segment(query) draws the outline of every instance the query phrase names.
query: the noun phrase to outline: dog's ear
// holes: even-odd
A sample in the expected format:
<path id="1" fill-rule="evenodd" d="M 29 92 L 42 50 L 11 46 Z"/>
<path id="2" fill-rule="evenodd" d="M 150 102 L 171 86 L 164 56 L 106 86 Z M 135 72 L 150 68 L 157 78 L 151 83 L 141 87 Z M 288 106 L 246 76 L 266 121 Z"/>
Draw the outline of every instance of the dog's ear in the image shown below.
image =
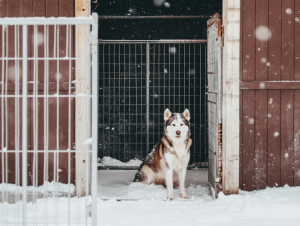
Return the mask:
<path id="1" fill-rule="evenodd" d="M 172 116 L 172 112 L 167 108 L 164 112 L 164 120 L 166 121 Z"/>
<path id="2" fill-rule="evenodd" d="M 190 113 L 188 109 L 185 109 L 184 113 L 183 111 L 183 116 L 188 120 L 186 121 L 190 121 Z"/>

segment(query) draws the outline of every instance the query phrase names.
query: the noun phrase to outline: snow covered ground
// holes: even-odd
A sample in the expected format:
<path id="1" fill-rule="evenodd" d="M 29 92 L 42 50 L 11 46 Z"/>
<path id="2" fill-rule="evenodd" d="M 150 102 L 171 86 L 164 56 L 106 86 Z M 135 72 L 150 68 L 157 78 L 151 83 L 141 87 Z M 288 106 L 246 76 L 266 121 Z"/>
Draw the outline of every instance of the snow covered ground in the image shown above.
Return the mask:
<path id="1" fill-rule="evenodd" d="M 112 199 L 108 201 L 98 201 L 98 221 L 107 226 L 122 225 L 163 225 L 178 225 L 178 226 L 206 224 L 210 226 L 217 225 L 244 225 L 242 226 L 265 225 L 280 226 L 284 224 L 293 226 L 300 225 L 300 187 L 268 188 L 265 190 L 250 192 L 240 191 L 240 195 L 225 196 L 222 192 L 217 200 L 213 199 L 207 185 L 207 170 L 191 170 L 187 171 L 186 185 L 188 186 L 187 192 L 191 199 L 187 201 L 180 198 L 178 189 L 175 190 L 175 200 L 171 201 L 162 201 L 166 199 L 166 189 L 162 186 L 150 185 L 146 185 L 139 183 L 132 183 L 136 170 L 124 171 L 103 170 L 98 172 L 98 196 L 102 198 Z M 123 201 L 119 202 L 114 199 L 141 199 L 137 201 Z"/>
<path id="2" fill-rule="evenodd" d="M 239 195 L 234 195 L 226 196 L 221 193 L 218 199 L 214 200 L 205 198 L 188 201 L 182 201 L 178 199 L 171 201 L 145 200 L 135 201 L 126 201 L 118 202 L 114 200 L 106 201 L 98 201 L 98 220 L 99 224 L 107 226 L 115 226 L 119 225 L 128 226 L 136 225 L 151 226 L 155 225 L 160 226 L 172 225 L 181 226 L 187 225 L 192 226 L 206 225 L 213 226 L 261 226 L 269 225 L 276 226 L 280 226 L 284 225 L 291 226 L 300 226 L 300 187 L 285 187 L 283 188 L 268 188 L 264 190 L 252 192 L 247 192 L 241 191 Z"/>
<path id="3" fill-rule="evenodd" d="M 300 226 L 300 187 L 268 188 L 264 190 L 251 192 L 240 191 L 239 195 L 224 196 L 221 192 L 216 200 L 210 196 L 210 192 L 207 188 L 207 170 L 192 170 L 188 172 L 186 184 L 191 186 L 187 187 L 187 192 L 192 198 L 187 201 L 180 198 L 177 190 L 175 193 L 175 200 L 171 201 L 164 201 L 166 194 L 166 190 L 161 186 L 149 185 L 145 185 L 138 183 L 131 183 L 136 171 L 124 171 L 102 170 L 98 172 L 98 208 L 97 213 L 98 225 L 109 226 L 132 226 L 137 225 L 150 226 L 164 226 L 168 225 L 183 226 L 187 225 L 192 226 L 206 225 L 213 226 L 245 226 L 262 225 L 283 226 L 281 225 L 294 226 Z M 74 197 L 69 200 L 66 198 L 57 198 L 39 199 L 34 203 L 28 203 L 26 208 L 27 212 L 28 225 L 39 225 L 36 223 L 48 222 L 48 225 L 68 225 L 68 222 L 78 225 L 84 225 L 90 222 L 90 218 L 85 218 L 85 207 L 91 198 L 80 198 Z M 22 218 L 22 202 L 16 204 L 0 203 L 0 225 L 17 225 L 12 223 L 21 222 Z M 130 199 L 130 201 L 118 201 L 115 199 Z M 100 198 L 110 199 L 106 202 Z M 71 210 L 68 216 L 68 205 Z"/>
<path id="4" fill-rule="evenodd" d="M 166 189 L 162 186 L 157 186 L 153 184 L 147 185 L 140 183 L 132 182 L 136 174 L 137 170 L 99 170 L 98 173 L 98 196 L 103 199 L 145 199 L 166 200 Z M 211 193 L 208 187 L 208 181 L 207 177 L 208 173 L 207 169 L 202 169 L 200 170 L 188 170 L 186 179 L 187 193 L 191 198 L 192 200 L 202 198 L 200 199 L 212 200 Z M 181 199 L 179 195 L 179 188 L 174 190 L 175 199 Z"/>

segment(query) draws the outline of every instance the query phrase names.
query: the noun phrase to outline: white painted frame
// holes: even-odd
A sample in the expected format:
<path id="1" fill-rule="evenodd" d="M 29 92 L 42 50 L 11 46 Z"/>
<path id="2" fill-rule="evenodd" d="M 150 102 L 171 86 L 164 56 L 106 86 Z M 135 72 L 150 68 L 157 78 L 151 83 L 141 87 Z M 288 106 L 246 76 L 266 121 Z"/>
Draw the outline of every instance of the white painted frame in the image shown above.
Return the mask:
<path id="1" fill-rule="evenodd" d="M 91 174 L 88 172 L 91 172 L 91 154 L 86 155 L 86 153 L 81 152 L 76 154 L 76 170 L 75 174 L 76 186 L 76 194 L 79 194 L 80 196 L 84 196 L 91 193 L 90 187 L 91 181 Z M 75 130 L 76 149 L 80 150 L 84 150 L 85 146 L 84 144 L 87 131 L 91 133 L 91 123 L 87 124 L 86 122 L 91 122 L 91 115 L 86 114 L 85 107 L 84 98 L 76 100 L 75 117 Z M 84 25 L 77 25 L 76 28 L 75 39 L 76 57 L 86 59 L 90 57 L 87 50 L 89 41 L 86 33 L 90 33 L 90 28 Z M 76 70 L 77 86 L 77 92 L 80 93 L 83 86 L 91 93 L 91 78 L 90 67 L 85 64 L 81 64 L 80 62 L 76 62 L 75 66 Z M 75 17 L 81 17 L 79 20 L 82 20 L 82 17 L 86 18 L 90 17 L 91 11 L 91 4 L 90 0 L 75 0 Z M 91 109 L 91 103 L 87 103 L 88 107 L 87 106 L 89 113 Z M 86 167 L 87 163 L 89 165 Z M 74 18 L 75 20 L 78 18 Z"/>
<path id="2" fill-rule="evenodd" d="M 223 11 L 222 15 L 224 30 L 223 64 L 223 79 L 222 83 L 223 85 L 222 122 L 222 144 L 223 148 L 222 161 L 222 170 L 223 174 L 222 179 L 222 187 L 223 193 L 227 195 L 232 194 L 239 194 L 239 85 L 240 51 L 240 0 L 223 0 Z"/>

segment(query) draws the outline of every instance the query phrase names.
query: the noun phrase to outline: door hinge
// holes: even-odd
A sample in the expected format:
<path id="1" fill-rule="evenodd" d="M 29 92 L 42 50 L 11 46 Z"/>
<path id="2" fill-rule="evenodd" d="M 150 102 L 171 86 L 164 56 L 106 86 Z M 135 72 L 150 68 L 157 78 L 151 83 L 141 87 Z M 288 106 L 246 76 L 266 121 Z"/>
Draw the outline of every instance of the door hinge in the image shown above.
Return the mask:
<path id="1" fill-rule="evenodd" d="M 218 21 L 218 36 L 219 38 L 222 34 L 222 29 L 221 26 L 222 28 L 221 20 L 220 18 Z"/>

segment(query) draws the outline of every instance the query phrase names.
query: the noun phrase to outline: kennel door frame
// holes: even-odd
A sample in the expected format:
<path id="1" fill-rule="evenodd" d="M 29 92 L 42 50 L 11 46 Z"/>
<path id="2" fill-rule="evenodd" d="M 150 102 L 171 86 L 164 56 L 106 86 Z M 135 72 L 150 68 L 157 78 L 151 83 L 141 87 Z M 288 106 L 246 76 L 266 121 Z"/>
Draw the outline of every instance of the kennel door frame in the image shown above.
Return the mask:
<path id="1" fill-rule="evenodd" d="M 217 199 L 218 194 L 221 190 L 221 183 L 222 177 L 221 166 L 222 156 L 221 158 L 222 150 L 222 35 L 222 31 L 220 15 L 217 12 L 211 19 L 207 21 L 207 36 L 208 40 L 207 49 L 207 63 L 208 67 L 207 74 L 207 92 L 208 136 L 208 147 L 209 167 L 208 171 L 209 181 L 210 186 L 213 191 L 213 196 Z"/>

